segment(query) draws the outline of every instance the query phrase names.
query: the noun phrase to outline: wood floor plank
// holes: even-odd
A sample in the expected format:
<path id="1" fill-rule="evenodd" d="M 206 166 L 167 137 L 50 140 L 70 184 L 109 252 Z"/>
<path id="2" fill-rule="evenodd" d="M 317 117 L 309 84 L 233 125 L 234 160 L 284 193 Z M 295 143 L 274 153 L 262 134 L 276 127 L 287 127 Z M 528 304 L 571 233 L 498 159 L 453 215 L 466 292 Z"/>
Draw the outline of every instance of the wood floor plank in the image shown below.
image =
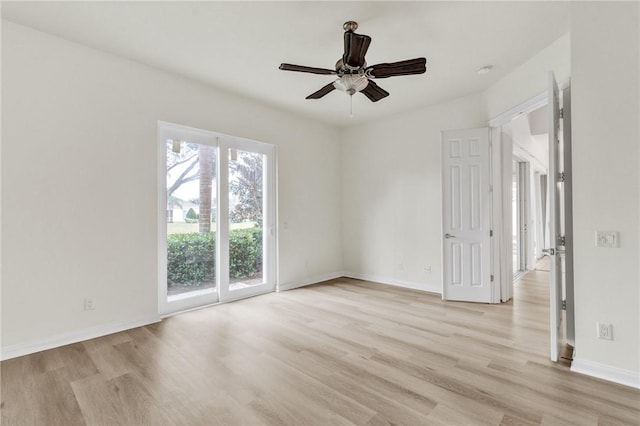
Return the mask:
<path id="1" fill-rule="evenodd" d="M 66 368 L 62 368 L 46 372 L 35 377 L 35 386 L 33 390 L 33 406 L 30 408 L 35 411 L 36 416 L 34 424 L 67 426 L 65 425 L 84 425 L 86 423 L 71 387 L 71 383 L 68 381 L 69 373 L 62 371 Z"/>
<path id="2" fill-rule="evenodd" d="M 2 391 L 0 395 L 2 399 L 0 410 L 2 414 L 2 424 L 21 425 L 35 425 L 37 417 L 37 409 L 25 409 L 35 405 L 35 400 L 36 386 L 35 381 L 37 376 L 42 373 L 37 369 L 32 368 L 32 360 L 35 359 L 41 360 L 41 357 L 26 356 L 7 360 L 2 362 L 1 383 Z"/>
<path id="3" fill-rule="evenodd" d="M 347 278 L 342 278 L 277 294 L 270 294 L 174 316 L 156 324 L 2 362 L 0 419 L 3 425 L 255 425 L 493 425 L 534 424 L 553 425 L 640 424 L 640 391 L 571 372 L 567 363 L 549 362 L 548 271 L 535 271 L 525 276 L 515 287 L 515 300 L 499 305 L 445 302 L 438 295 Z"/>
<path id="4" fill-rule="evenodd" d="M 113 425 L 122 425 L 126 424 L 127 418 L 115 384 L 100 374 L 73 381 L 71 385 L 85 420 L 87 424 L 92 425 L 102 424 Z"/>
<path id="5" fill-rule="evenodd" d="M 453 424 L 462 425 L 475 425 L 479 426 L 483 425 L 487 426 L 496 425 L 500 423 L 504 416 L 498 412 L 485 412 L 482 416 L 478 416 L 478 412 L 467 412 L 464 406 L 460 406 L 452 407 L 447 404 L 439 403 L 437 407 L 430 413 L 425 424 L 434 425 L 449 426 Z"/>
<path id="6" fill-rule="evenodd" d="M 57 355 L 53 355 L 63 360 L 64 367 L 64 372 L 68 375 L 67 379 L 71 382 L 75 380 L 94 375 L 99 373 L 99 372 L 86 348 L 82 342 L 60 347 L 52 350 Z"/>

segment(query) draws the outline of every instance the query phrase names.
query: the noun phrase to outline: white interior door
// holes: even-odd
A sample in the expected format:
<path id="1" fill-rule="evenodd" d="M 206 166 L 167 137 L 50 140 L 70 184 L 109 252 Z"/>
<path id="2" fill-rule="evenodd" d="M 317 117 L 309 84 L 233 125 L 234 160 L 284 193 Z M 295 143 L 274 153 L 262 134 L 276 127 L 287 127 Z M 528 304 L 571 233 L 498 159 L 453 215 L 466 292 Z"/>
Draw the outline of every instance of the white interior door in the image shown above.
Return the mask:
<path id="1" fill-rule="evenodd" d="M 443 194 L 443 225 L 442 230 L 443 252 L 443 300 L 491 303 L 492 288 L 491 277 L 490 201 L 490 148 L 488 128 L 442 131 L 442 146 Z"/>
<path id="2" fill-rule="evenodd" d="M 550 357 L 553 362 L 558 360 L 563 341 L 562 314 L 562 281 L 563 277 L 562 266 L 562 256 L 565 250 L 559 250 L 562 233 L 561 209 L 562 205 L 562 182 L 561 175 L 562 167 L 560 162 L 561 156 L 559 135 L 560 119 L 559 89 L 554 74 L 550 72 L 548 78 L 548 85 L 549 101 L 548 105 L 549 117 L 549 156 L 548 193 L 549 223 L 549 247 L 543 251 L 549 255 L 550 261 Z"/>
<path id="3" fill-rule="evenodd" d="M 565 288 L 565 298 L 566 304 L 565 311 L 566 327 L 565 325 L 566 342 L 575 347 L 574 290 L 573 251 L 573 226 L 572 177 L 571 122 L 571 103 L 570 84 L 563 91 L 562 147 L 565 178 L 563 182 L 564 188 L 564 222 L 565 272 L 564 276 Z"/>

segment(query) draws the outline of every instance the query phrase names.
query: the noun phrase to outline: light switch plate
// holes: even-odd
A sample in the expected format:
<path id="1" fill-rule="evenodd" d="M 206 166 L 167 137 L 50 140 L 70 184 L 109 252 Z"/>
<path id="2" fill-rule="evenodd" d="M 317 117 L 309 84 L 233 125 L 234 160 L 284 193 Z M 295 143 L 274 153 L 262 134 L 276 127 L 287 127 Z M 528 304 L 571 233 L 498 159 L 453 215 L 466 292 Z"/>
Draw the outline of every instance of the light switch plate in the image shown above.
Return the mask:
<path id="1" fill-rule="evenodd" d="M 615 231 L 596 231 L 596 242 L 595 240 L 596 247 L 611 248 L 616 248 L 620 247 L 619 240 L 619 232 Z"/>

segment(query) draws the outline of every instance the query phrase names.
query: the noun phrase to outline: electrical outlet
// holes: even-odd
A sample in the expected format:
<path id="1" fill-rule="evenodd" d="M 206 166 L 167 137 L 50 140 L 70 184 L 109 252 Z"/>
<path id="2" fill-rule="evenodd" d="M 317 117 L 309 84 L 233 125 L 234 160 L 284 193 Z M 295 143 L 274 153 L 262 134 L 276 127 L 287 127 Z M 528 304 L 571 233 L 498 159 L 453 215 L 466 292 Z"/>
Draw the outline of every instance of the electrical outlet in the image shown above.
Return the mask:
<path id="1" fill-rule="evenodd" d="M 620 236 L 619 237 L 619 232 L 615 231 L 596 231 L 596 247 L 609 248 L 620 248 L 619 240 Z"/>
<path id="2" fill-rule="evenodd" d="M 612 324 L 600 323 L 599 321 L 597 324 L 597 336 L 599 339 L 608 340 L 613 340 L 613 328 Z"/>
<path id="3" fill-rule="evenodd" d="M 427 273 L 431 273 L 432 271 L 430 264 L 429 266 L 424 267 L 424 272 Z"/>
<path id="4" fill-rule="evenodd" d="M 85 297 L 84 302 L 84 310 L 86 311 L 95 309 L 95 298 L 91 297 Z"/>

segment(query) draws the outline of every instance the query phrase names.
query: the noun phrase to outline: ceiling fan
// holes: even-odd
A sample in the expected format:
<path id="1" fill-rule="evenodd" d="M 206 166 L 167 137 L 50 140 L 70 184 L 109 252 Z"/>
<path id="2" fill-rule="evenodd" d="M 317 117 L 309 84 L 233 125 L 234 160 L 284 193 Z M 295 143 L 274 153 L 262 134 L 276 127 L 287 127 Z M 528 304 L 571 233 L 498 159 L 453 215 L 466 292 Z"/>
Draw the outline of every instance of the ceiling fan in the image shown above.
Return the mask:
<path id="1" fill-rule="evenodd" d="M 371 37 L 353 32 L 359 27 L 355 21 L 348 21 L 343 25 L 344 31 L 344 54 L 336 63 L 335 70 L 282 63 L 279 68 L 281 70 L 302 72 L 325 75 L 335 75 L 339 78 L 306 97 L 306 99 L 319 99 L 336 89 L 343 91 L 351 96 L 360 91 L 372 102 L 376 102 L 388 96 L 388 92 L 377 85 L 372 79 L 386 78 L 390 77 L 426 73 L 426 58 L 419 58 L 390 63 L 384 63 L 368 66 L 365 60 L 365 56 L 371 41 Z"/>

